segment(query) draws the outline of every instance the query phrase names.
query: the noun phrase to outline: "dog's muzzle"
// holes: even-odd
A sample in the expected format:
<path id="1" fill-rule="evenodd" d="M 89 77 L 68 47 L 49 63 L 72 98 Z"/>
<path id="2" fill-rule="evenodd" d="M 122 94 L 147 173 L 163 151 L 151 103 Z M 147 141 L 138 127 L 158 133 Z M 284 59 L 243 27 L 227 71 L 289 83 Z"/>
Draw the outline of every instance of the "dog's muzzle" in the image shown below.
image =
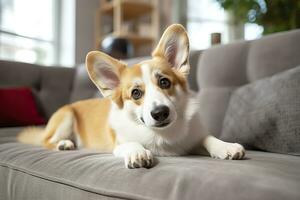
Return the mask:
<path id="1" fill-rule="evenodd" d="M 170 123 L 168 119 L 170 112 L 170 111 L 169 107 L 168 107 L 164 105 L 161 105 L 156 107 L 151 111 L 151 115 L 154 120 L 155 120 L 155 125 L 153 126 L 158 127 L 164 127 L 168 125 Z"/>
<path id="2" fill-rule="evenodd" d="M 170 111 L 168 107 L 164 105 L 163 105 L 155 107 L 151 112 L 151 115 L 154 120 L 161 123 L 162 122 L 164 122 L 169 116 Z"/>
<path id="3" fill-rule="evenodd" d="M 170 124 L 170 120 L 168 118 L 170 114 L 170 110 L 167 106 L 163 105 L 159 106 L 158 106 L 153 109 L 150 114 L 151 114 L 151 116 L 154 120 L 155 122 L 153 126 L 154 127 L 160 128 L 165 127 Z M 145 124 L 144 118 L 142 117 L 140 117 L 140 121 Z"/>

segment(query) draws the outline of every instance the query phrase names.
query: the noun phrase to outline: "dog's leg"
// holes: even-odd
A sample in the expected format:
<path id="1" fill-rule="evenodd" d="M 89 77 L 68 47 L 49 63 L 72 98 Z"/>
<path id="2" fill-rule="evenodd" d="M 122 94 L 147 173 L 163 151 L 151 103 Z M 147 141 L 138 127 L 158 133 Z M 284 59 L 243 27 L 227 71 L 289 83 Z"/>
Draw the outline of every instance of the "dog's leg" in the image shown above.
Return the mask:
<path id="1" fill-rule="evenodd" d="M 152 167 L 153 163 L 153 156 L 151 152 L 143 147 L 141 144 L 134 142 L 130 142 L 128 143 L 121 144 L 117 146 L 116 146 L 113 152 L 116 157 L 120 157 L 124 158 L 126 168 L 138 168 L 143 167 L 148 168 Z"/>
<path id="2" fill-rule="evenodd" d="M 225 142 L 216 138 L 213 136 L 209 135 L 204 138 L 202 144 L 208 152 L 209 153 L 211 157 L 221 159 L 242 159 L 245 155 L 245 150 L 243 146 L 237 143 L 231 143 Z"/>
<path id="3" fill-rule="evenodd" d="M 74 138 L 74 125 L 75 119 L 73 113 L 74 112 L 69 111 L 64 114 L 64 118 L 63 119 L 55 131 L 55 132 L 49 140 L 49 143 L 53 145 L 55 145 L 57 150 L 73 150 L 75 149 Z"/>

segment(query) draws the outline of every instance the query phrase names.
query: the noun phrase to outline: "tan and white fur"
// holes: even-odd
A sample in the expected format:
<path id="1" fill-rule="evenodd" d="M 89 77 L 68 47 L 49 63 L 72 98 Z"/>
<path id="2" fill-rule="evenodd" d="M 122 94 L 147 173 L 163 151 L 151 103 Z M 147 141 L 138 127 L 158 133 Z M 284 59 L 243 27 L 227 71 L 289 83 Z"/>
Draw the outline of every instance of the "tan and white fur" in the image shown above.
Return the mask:
<path id="1" fill-rule="evenodd" d="M 71 150 L 77 148 L 89 148 L 107 152 L 112 152 L 115 156 L 123 158 L 127 168 L 152 167 L 154 156 L 176 156 L 192 154 L 203 154 L 208 153 L 212 158 L 227 159 L 242 159 L 246 152 L 240 144 L 224 142 L 210 135 L 201 122 L 199 105 L 194 94 L 188 89 L 187 78 L 190 67 L 188 60 L 189 52 L 189 43 L 187 34 L 182 25 L 174 24 L 167 28 L 152 55 L 153 58 L 129 67 L 125 64 L 99 51 L 93 51 L 87 54 L 86 67 L 91 79 L 101 92 L 105 98 L 80 101 L 60 108 L 50 119 L 45 129 L 38 130 L 34 129 L 24 130 L 19 136 L 19 140 L 28 143 L 39 144 L 51 149 L 64 150 Z"/>

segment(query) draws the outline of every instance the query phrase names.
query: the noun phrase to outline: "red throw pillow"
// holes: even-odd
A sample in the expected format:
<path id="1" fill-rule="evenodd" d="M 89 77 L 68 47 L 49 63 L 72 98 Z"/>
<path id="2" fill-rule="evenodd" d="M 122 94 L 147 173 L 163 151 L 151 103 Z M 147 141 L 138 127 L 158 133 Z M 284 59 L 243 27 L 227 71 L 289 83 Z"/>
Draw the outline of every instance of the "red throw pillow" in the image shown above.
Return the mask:
<path id="1" fill-rule="evenodd" d="M 0 88 L 0 127 L 15 126 L 38 125 L 45 124 L 46 120 L 38 113 L 37 108 L 32 92 L 30 88 Z"/>

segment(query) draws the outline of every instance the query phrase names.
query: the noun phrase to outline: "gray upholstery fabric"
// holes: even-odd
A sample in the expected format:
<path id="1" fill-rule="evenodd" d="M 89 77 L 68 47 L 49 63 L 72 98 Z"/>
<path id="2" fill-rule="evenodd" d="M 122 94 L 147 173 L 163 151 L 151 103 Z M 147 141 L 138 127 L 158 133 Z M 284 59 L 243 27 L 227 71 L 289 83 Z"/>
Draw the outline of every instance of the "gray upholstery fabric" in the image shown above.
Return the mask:
<path id="1" fill-rule="evenodd" d="M 16 138 L 17 134 L 21 132 L 22 129 L 24 129 L 24 127 L 9 127 L 5 128 L 0 128 L 0 145 L 4 143 L 15 142 L 16 142 Z"/>
<path id="2" fill-rule="evenodd" d="M 213 135 L 220 136 L 224 117 L 228 104 L 231 92 L 236 88 L 251 82 L 300 65 L 300 30 L 291 31 L 275 34 L 252 41 L 241 41 L 227 45 L 216 46 L 204 51 L 201 55 L 198 68 L 197 75 L 198 86 L 200 86 L 199 100 L 201 105 L 201 109 L 200 111 L 204 122 L 208 129 Z"/>
<path id="3" fill-rule="evenodd" d="M 74 69 L 58 67 L 59 68 L 53 67 L 43 67 L 41 71 L 41 76 L 40 74 L 41 82 L 41 88 L 38 92 L 39 99 L 41 100 L 42 107 L 44 108 L 45 116 L 48 118 L 60 107 L 70 102 L 70 97 L 73 84 L 73 77 Z"/>
<path id="4" fill-rule="evenodd" d="M 0 199 L 22 199 L 29 200 L 52 199 L 60 200 L 70 199 L 74 200 L 91 199 L 197 199 L 209 200 L 214 199 L 228 199 L 232 200 L 253 199 L 275 200 L 280 199 L 300 199 L 300 157 L 253 151 L 247 151 L 247 159 L 240 161 L 223 161 L 201 156 L 175 157 L 164 157 L 158 158 L 158 163 L 153 169 L 144 169 L 128 170 L 124 168 L 122 160 L 111 155 L 97 152 L 84 150 L 67 152 L 58 152 L 23 144 L 15 143 L 15 137 L 22 128 L 5 128 L 0 130 Z"/>
<path id="5" fill-rule="evenodd" d="M 300 155 L 300 66 L 275 75 L 271 77 L 260 80 L 239 88 L 233 93 L 225 116 L 222 132 L 221 139 L 231 142 L 238 142 L 244 144 L 245 146 L 271 152 L 287 153 L 291 154 Z"/>
<path id="6" fill-rule="evenodd" d="M 153 169 L 137 169 L 131 170 L 125 169 L 123 161 L 108 154 L 101 154 L 97 152 L 84 150 L 65 152 L 52 151 L 28 145 L 15 143 L 0 144 L 0 199 L 63 199 L 70 199 L 74 200 L 111 198 L 124 199 L 160 199 L 165 200 L 200 199 L 204 200 L 219 199 L 229 199 L 233 200 L 250 199 L 279 200 L 286 199 L 300 199 L 300 157 L 251 151 L 247 154 L 248 159 L 239 161 L 217 160 L 207 157 L 194 156 L 184 157 L 158 157 L 158 163 Z"/>
<path id="7" fill-rule="evenodd" d="M 251 47 L 249 51 L 247 67 L 247 76 L 250 81 L 258 80 L 259 79 L 270 76 L 283 71 L 294 67 L 300 64 L 300 30 L 295 30 L 293 31 L 279 33 L 265 37 L 264 37 L 259 40 L 255 40 L 251 42 Z"/>
<path id="8" fill-rule="evenodd" d="M 190 89 L 194 91 L 198 91 L 199 89 L 199 85 L 197 83 L 197 69 L 198 63 L 201 57 L 201 53 L 204 51 L 191 51 L 189 56 L 190 70 L 188 77 L 187 76 L 188 80 Z"/>
<path id="9" fill-rule="evenodd" d="M 220 45 L 204 51 L 199 61 L 198 72 L 198 82 L 201 87 L 202 88 L 222 87 L 227 86 L 239 86 L 247 83 L 246 70 L 245 66 L 246 66 L 249 47 L 250 43 L 242 41 L 244 42 L 238 42 L 227 45 Z"/>
<path id="10" fill-rule="evenodd" d="M 230 97 L 231 93 L 233 89 L 229 87 L 216 87 L 214 88 L 202 88 L 200 89 L 200 93 L 198 95 L 201 119 L 203 124 L 207 127 L 210 133 L 218 137 L 220 135 L 223 121 L 224 117 Z"/>
<path id="11" fill-rule="evenodd" d="M 57 67 L 44 67 L 36 65 L 31 64 L 14 62 L 4 61 L 0 61 L 0 87 L 31 87 L 33 90 L 39 110 L 46 118 L 49 118 L 57 109 L 63 105 L 67 104 L 70 100 L 70 96 L 72 88 L 74 69 L 69 68 Z"/>
<path id="12" fill-rule="evenodd" d="M 84 64 L 77 66 L 76 69 L 73 86 L 73 90 L 71 96 L 71 102 L 75 102 L 81 100 L 90 98 L 95 96 L 96 91 L 99 95 L 100 98 L 101 96 L 101 95 L 97 88 L 90 79 L 86 70 L 85 64 Z"/>
<path id="13" fill-rule="evenodd" d="M 239 42 L 223 46 L 217 46 L 203 52 L 199 62 L 197 76 L 198 84 L 200 87 L 199 99 L 201 111 L 201 116 L 210 133 L 216 136 L 220 135 L 225 112 L 229 101 L 231 91 L 236 87 L 247 83 L 246 70 L 245 66 L 247 62 L 247 57 L 249 45 L 249 42 Z"/>

